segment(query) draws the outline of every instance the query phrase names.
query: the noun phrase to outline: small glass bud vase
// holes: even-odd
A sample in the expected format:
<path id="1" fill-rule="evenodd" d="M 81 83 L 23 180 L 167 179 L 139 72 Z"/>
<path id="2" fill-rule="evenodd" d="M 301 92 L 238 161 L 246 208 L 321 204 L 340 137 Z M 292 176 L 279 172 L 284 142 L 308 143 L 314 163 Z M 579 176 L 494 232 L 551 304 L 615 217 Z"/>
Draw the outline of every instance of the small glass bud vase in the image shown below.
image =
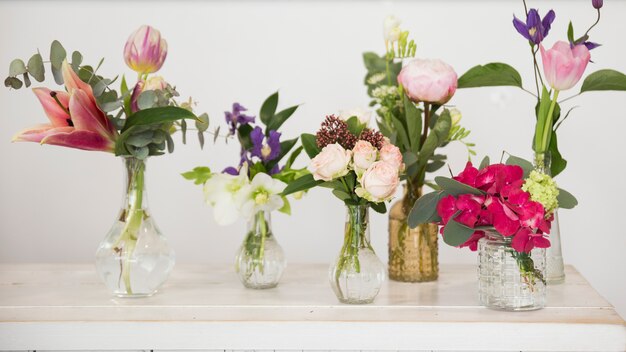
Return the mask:
<path id="1" fill-rule="evenodd" d="M 330 285 L 340 302 L 351 304 L 365 304 L 373 302 L 379 292 L 385 277 L 385 267 L 375 253 L 370 243 L 369 216 L 369 206 L 347 206 L 347 216 L 345 226 L 344 243 L 337 259 L 331 266 L 329 272 Z"/>
<path id="2" fill-rule="evenodd" d="M 264 289 L 276 287 L 278 284 L 286 266 L 286 259 L 282 248 L 275 239 L 272 232 L 270 212 L 260 211 L 254 215 L 253 219 L 249 221 L 247 235 L 236 256 L 236 271 L 240 280 L 245 287 L 255 289 Z"/>
<path id="3" fill-rule="evenodd" d="M 161 233 L 149 211 L 146 195 L 145 180 L 146 161 L 131 157 L 123 158 L 126 180 L 122 207 L 118 216 L 105 238 L 101 243 L 96 253 L 96 269 L 101 279 L 113 295 L 120 297 L 143 297 L 153 295 L 166 280 L 174 266 L 175 260 L 173 251 L 169 246 L 166 239 Z"/>
<path id="4" fill-rule="evenodd" d="M 486 236 L 478 241 L 478 283 L 479 299 L 481 304 L 489 308 L 511 311 L 521 311 L 541 309 L 545 306 L 546 296 L 546 284 L 545 280 L 546 266 L 546 250 L 542 248 L 535 248 L 529 253 L 520 253 L 511 248 L 511 238 L 505 237 L 494 231 L 485 231 Z"/>

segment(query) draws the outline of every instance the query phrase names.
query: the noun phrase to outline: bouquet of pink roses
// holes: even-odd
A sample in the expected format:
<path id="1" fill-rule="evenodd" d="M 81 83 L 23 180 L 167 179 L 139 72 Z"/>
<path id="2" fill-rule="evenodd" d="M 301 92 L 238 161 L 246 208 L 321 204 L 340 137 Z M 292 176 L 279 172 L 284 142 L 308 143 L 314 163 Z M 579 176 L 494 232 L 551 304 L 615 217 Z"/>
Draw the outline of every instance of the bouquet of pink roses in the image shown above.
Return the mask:
<path id="1" fill-rule="evenodd" d="M 479 240 L 485 236 L 487 232 L 497 233 L 510 241 L 511 255 L 517 260 L 521 273 L 527 277 L 530 284 L 536 279 L 544 281 L 542 274 L 535 270 L 532 258 L 529 253 L 535 248 L 546 248 L 550 246 L 549 235 L 554 212 L 558 208 L 573 208 L 577 203 L 572 195 L 558 187 L 550 176 L 533 169 L 531 163 L 511 155 L 506 164 L 501 163 L 489 165 L 489 159 L 485 159 L 479 168 L 474 167 L 470 161 L 461 173 L 452 178 L 438 177 L 434 179 L 441 190 L 423 196 L 414 207 L 415 217 L 410 225 L 414 228 L 419 222 L 436 221 L 442 226 L 440 231 L 445 242 L 453 246 L 468 247 L 473 251 L 477 250 Z"/>

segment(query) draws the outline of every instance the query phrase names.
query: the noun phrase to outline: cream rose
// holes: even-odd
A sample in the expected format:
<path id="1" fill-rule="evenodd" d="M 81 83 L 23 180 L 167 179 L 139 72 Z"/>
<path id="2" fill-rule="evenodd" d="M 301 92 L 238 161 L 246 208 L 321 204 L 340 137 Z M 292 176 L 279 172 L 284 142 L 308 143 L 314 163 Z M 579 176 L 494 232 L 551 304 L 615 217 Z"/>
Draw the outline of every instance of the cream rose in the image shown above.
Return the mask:
<path id="1" fill-rule="evenodd" d="M 357 187 L 355 191 L 357 195 L 372 202 L 382 202 L 391 199 L 395 193 L 399 182 L 399 172 L 396 166 L 384 161 L 378 161 L 371 165 L 370 167 L 363 175 L 360 182 L 360 187 Z"/>
<path id="2" fill-rule="evenodd" d="M 385 144 L 380 151 L 380 160 L 384 161 L 394 166 L 398 169 L 403 169 L 403 157 L 398 147 L 392 144 Z"/>
<path id="3" fill-rule="evenodd" d="M 348 168 L 351 160 L 351 151 L 345 149 L 339 144 L 336 143 L 325 146 L 318 155 L 313 158 L 307 169 L 312 173 L 315 180 L 331 181 L 331 180 L 345 175 L 349 172 Z"/>
<path id="4" fill-rule="evenodd" d="M 361 171 L 362 172 L 368 169 L 377 159 L 378 151 L 369 141 L 359 140 L 355 145 L 352 151 L 353 153 L 353 163 L 354 167 L 357 172 Z"/>

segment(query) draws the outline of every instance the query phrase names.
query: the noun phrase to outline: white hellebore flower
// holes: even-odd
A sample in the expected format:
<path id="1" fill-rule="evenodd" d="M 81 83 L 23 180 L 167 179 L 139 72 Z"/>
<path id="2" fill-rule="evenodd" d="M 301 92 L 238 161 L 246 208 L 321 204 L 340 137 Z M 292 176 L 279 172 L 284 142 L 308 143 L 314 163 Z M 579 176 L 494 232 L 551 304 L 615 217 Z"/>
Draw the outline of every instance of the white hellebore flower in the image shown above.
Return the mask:
<path id="1" fill-rule="evenodd" d="M 280 194 L 285 189 L 286 185 L 284 182 L 273 178 L 269 175 L 265 173 L 257 173 L 254 177 L 250 184 L 243 187 L 237 196 L 237 200 L 240 205 L 240 209 L 242 216 L 248 219 L 251 218 L 260 211 L 265 211 L 269 212 L 283 208 L 284 202 Z"/>
<path id="2" fill-rule="evenodd" d="M 237 201 L 238 194 L 249 182 L 247 175 L 247 163 L 241 169 L 239 175 L 233 175 L 221 173 L 212 175 L 207 181 L 204 186 L 205 201 L 214 208 L 214 217 L 217 223 L 222 226 L 228 225 L 234 223 L 238 218 L 240 213 Z"/>
<path id="3" fill-rule="evenodd" d="M 369 110 L 361 108 L 355 108 L 351 109 L 345 110 L 340 110 L 339 114 L 339 118 L 344 121 L 347 121 L 350 117 L 356 116 L 360 123 L 367 126 L 369 123 L 371 118 L 372 112 Z"/>
<path id="4" fill-rule="evenodd" d="M 401 32 L 400 25 L 401 21 L 393 15 L 391 15 L 385 18 L 383 26 L 383 30 L 384 38 L 386 42 L 394 42 L 398 40 L 400 36 Z"/>

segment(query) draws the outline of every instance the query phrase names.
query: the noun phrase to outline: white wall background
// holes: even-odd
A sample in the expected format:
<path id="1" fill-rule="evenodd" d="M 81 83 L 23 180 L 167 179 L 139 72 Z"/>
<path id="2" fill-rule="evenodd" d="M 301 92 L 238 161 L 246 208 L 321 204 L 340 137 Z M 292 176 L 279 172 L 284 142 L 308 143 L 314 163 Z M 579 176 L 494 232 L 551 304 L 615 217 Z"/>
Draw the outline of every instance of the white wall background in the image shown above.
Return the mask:
<path id="1" fill-rule="evenodd" d="M 208 111 L 213 124 L 223 124 L 223 113 L 236 100 L 256 113 L 265 97 L 280 88 L 282 108 L 299 102 L 304 104 L 285 126 L 284 137 L 315 131 L 325 114 L 369 103 L 362 81 L 365 72 L 361 60 L 362 51 L 384 51 L 380 24 L 386 14 L 397 14 L 418 44 L 418 56 L 442 58 L 462 73 L 474 65 L 499 60 L 516 65 L 530 86 L 532 69 L 527 45 L 511 26 L 512 13 L 523 14 L 521 1 L 232 1 L 159 2 L 137 1 L 50 2 L 0 1 L 0 66 L 5 73 L 13 57 L 27 58 L 38 49 L 47 56 L 51 40 L 58 39 L 70 50 L 80 49 L 87 62 L 96 63 L 102 57 L 107 57 L 101 72 L 110 77 L 122 72 L 134 76 L 124 64 L 121 51 L 128 35 L 142 23 L 158 27 L 169 43 L 169 54 L 161 74 L 185 96 L 191 95 L 199 102 L 198 111 Z M 121 162 L 110 155 L 26 143 L 10 144 L 11 135 L 25 127 L 47 121 L 38 102 L 29 90 L 11 91 L 1 89 L 0 94 L 1 119 L 0 138 L 0 262 L 91 262 L 96 248 L 118 212 L 123 179 Z M 571 102 L 580 105 L 560 131 L 561 150 L 571 164 L 558 182 L 578 196 L 580 207 L 560 214 L 565 261 L 574 265 L 626 317 L 626 237 L 623 229 L 625 160 L 622 153 L 626 146 L 625 93 L 592 93 Z M 209 208 L 203 204 L 201 189 L 180 177 L 179 173 L 205 163 L 216 169 L 237 163 L 237 145 L 209 145 L 202 152 L 193 137 L 188 145 L 177 144 L 176 153 L 149 160 L 148 185 L 152 212 L 177 253 L 178 262 L 231 262 L 244 233 L 244 222 L 222 229 L 215 224 Z M 452 102 L 464 112 L 463 124 L 472 129 L 480 156 L 486 153 L 497 159 L 502 149 L 529 157 L 534 118 L 532 97 L 516 89 L 488 88 L 458 91 Z M 275 215 L 273 227 L 291 262 L 330 262 L 341 247 L 343 207 L 326 189 L 316 189 L 301 201 L 293 203 L 293 216 Z M 605 45 L 593 51 L 588 72 L 607 67 L 625 71 L 626 2 L 607 0 L 602 21 L 591 38 Z M 557 10 L 557 18 L 547 43 L 564 38 L 569 17 L 580 30 L 595 19 L 590 1 L 530 1 L 530 6 Z M 379 256 L 386 262 L 387 217 L 373 214 L 372 237 Z M 441 263 L 475 263 L 475 253 L 441 245 Z M 462 145 L 448 147 L 452 169 L 458 172 L 464 165 L 465 153 Z"/>

